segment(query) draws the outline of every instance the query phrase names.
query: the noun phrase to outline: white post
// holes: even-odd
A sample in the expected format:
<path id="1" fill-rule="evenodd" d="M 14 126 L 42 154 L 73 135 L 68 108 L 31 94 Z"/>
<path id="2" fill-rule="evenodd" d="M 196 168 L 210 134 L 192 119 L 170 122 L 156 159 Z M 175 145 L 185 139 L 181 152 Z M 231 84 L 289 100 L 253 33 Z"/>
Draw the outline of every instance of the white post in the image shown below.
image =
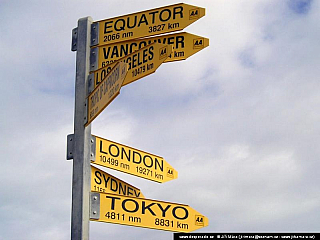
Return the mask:
<path id="1" fill-rule="evenodd" d="M 92 19 L 91 17 L 78 19 L 78 27 L 73 32 L 73 38 L 77 39 L 72 41 L 72 50 L 76 50 L 76 68 L 75 91 L 75 104 L 73 148 L 73 168 L 72 191 L 72 205 L 71 228 L 71 240 L 88 240 L 89 236 L 90 190 L 90 173 L 90 156 L 91 124 L 84 128 L 84 122 L 87 114 L 86 99 L 88 95 L 88 83 L 90 47 L 90 38 Z"/>

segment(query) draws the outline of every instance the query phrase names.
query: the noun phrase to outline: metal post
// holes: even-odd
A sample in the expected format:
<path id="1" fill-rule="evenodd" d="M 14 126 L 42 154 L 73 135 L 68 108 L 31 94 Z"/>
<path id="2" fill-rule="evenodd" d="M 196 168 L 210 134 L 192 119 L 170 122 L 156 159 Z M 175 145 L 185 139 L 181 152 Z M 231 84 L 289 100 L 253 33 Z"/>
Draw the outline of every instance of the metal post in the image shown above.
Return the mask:
<path id="1" fill-rule="evenodd" d="M 76 68 L 75 91 L 75 104 L 74 127 L 74 135 L 73 166 L 72 195 L 72 205 L 71 228 L 71 240 L 89 240 L 89 220 L 90 182 L 91 178 L 90 165 L 90 154 L 91 124 L 84 128 L 84 120 L 86 117 L 87 110 L 86 106 L 86 98 L 88 95 L 88 89 L 87 78 L 89 74 L 90 37 L 92 18 L 90 17 L 78 19 L 78 27 L 73 32 L 77 39 L 73 44 L 72 49 L 77 51 L 76 58 Z"/>

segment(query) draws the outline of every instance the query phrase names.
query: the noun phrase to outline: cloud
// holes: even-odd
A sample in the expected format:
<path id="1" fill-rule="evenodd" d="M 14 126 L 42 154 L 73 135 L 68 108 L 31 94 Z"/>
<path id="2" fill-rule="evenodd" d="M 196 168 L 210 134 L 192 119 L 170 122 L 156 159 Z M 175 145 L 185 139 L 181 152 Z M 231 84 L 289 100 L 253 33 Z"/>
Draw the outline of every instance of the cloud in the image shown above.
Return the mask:
<path id="1" fill-rule="evenodd" d="M 298 14 L 307 14 L 309 11 L 311 7 L 313 1 L 311 0 L 295 0 L 291 1 L 288 1 L 289 8 L 293 11 Z"/>
<path id="2" fill-rule="evenodd" d="M 319 3 L 315 1 L 210 1 L 190 1 L 190 4 L 206 7 L 206 16 L 187 28 L 186 32 L 210 38 L 210 46 L 184 61 L 164 64 L 153 74 L 121 89 L 121 93 L 92 124 L 93 134 L 164 157 L 179 172 L 179 178 L 163 185 L 111 170 L 105 170 L 139 188 L 147 198 L 187 204 L 208 217 L 211 224 L 197 232 L 238 231 L 318 231 L 319 213 L 319 177 L 318 170 L 319 114 L 317 110 L 320 102 L 318 77 L 319 33 L 315 30 L 319 24 Z M 152 2 L 148 1 L 98 1 L 94 3 L 83 1 L 62 1 L 46 2 L 34 1 L 2 2 L 0 10 L 4 20 L 0 23 L 1 41 L 0 78 L 2 84 L 0 130 L 3 143 L 0 147 L 3 157 L 0 170 L 1 208 L 0 238 L 7 239 L 33 239 L 70 239 L 70 229 L 72 161 L 66 161 L 66 135 L 73 132 L 75 63 L 76 54 L 70 51 L 71 31 L 77 24 L 77 19 L 90 15 L 97 20 L 175 3 L 171 1 Z M 94 239 L 113 237 L 130 240 L 134 234 L 138 239 L 158 239 L 171 238 L 173 233 L 111 224 L 90 222 L 90 237 Z"/>

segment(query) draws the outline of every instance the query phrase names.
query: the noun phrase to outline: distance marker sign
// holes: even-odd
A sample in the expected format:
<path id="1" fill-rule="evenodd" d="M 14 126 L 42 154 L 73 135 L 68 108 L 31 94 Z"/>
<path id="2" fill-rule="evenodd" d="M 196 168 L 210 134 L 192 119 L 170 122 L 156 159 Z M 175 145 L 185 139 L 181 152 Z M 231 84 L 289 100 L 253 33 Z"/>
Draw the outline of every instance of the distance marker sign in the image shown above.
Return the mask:
<path id="1" fill-rule="evenodd" d="M 144 196 L 139 189 L 103 171 L 95 167 L 91 166 L 91 191 L 94 192 L 108 193 L 132 197 L 137 197 L 144 198 Z"/>
<path id="2" fill-rule="evenodd" d="M 108 74 L 102 81 L 100 85 L 93 91 L 92 91 L 88 97 L 87 112 L 87 121 L 85 124 L 86 126 L 92 122 L 104 109 L 120 92 L 120 89 L 122 85 L 128 70 L 127 69 L 127 64 L 122 62 L 118 62 L 112 69 Z"/>
<path id="3" fill-rule="evenodd" d="M 205 9 L 203 8 L 182 3 L 140 12 L 104 20 L 93 23 L 91 45 L 102 45 L 149 36 L 157 35 L 174 31 L 179 31 L 196 21 L 205 15 Z"/>
<path id="4" fill-rule="evenodd" d="M 140 150 L 107 140 L 96 136 L 92 136 L 94 140 L 93 141 L 95 145 L 95 157 L 91 159 L 92 163 L 109 168 L 133 175 L 139 177 L 161 183 L 176 179 L 178 174 L 176 170 L 168 163 L 161 157 Z"/>
<path id="5" fill-rule="evenodd" d="M 198 212 L 192 208 L 186 205 L 141 198 L 135 198 L 109 194 L 95 193 L 91 193 L 91 199 L 90 220 L 111 223 L 140 227 L 177 232 L 189 232 L 208 226 L 208 218 Z"/>
<path id="6" fill-rule="evenodd" d="M 98 65 L 99 70 L 93 72 L 91 76 L 94 80 L 94 88 L 98 86 L 102 80 L 117 63 L 118 62 L 124 62 L 128 64 L 128 73 L 125 78 L 123 84 L 124 85 L 128 84 L 146 76 L 155 72 L 160 65 L 168 58 L 172 51 L 172 46 L 157 43 L 153 43 L 122 58 L 118 59 L 118 61 L 111 63 L 108 61 L 104 61 L 103 55 L 98 52 L 94 53 L 97 57 L 97 63 L 94 65 Z"/>
<path id="7" fill-rule="evenodd" d="M 138 39 L 105 45 L 103 46 L 97 47 L 98 51 L 99 61 L 99 67 L 102 64 L 108 64 L 112 63 L 117 60 L 154 42 L 172 45 L 173 49 L 172 53 L 169 56 L 164 62 L 169 62 L 181 60 L 185 60 L 192 55 L 200 51 L 209 45 L 209 39 L 199 36 L 184 32 L 178 33 L 158 36 L 149 38 Z"/>

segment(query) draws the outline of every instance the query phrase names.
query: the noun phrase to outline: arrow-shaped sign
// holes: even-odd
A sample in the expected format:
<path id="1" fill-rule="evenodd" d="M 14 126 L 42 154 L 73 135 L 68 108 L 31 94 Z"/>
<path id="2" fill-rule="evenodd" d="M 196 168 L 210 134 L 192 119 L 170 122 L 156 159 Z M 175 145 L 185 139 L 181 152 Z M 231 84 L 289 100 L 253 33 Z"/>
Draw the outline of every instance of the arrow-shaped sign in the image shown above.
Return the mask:
<path id="1" fill-rule="evenodd" d="M 144 196 L 139 189 L 115 177 L 110 174 L 103 171 L 95 167 L 91 166 L 91 191 L 93 192 L 97 192 L 115 194 L 119 195 L 144 198 Z"/>
<path id="2" fill-rule="evenodd" d="M 178 174 L 176 170 L 168 163 L 163 158 L 153 154 L 149 153 L 111 141 L 95 136 L 93 136 L 93 141 L 95 145 L 95 153 L 92 162 L 98 165 L 102 166 L 143 178 L 161 183 L 176 179 Z"/>
<path id="3" fill-rule="evenodd" d="M 95 193 L 91 193 L 91 202 L 90 217 L 92 221 L 121 224 L 138 227 L 143 227 L 147 228 L 177 232 L 189 232 L 208 226 L 208 218 L 198 212 L 192 208 L 186 205 L 166 202 L 148 199 L 136 198 L 109 194 Z"/>
<path id="4" fill-rule="evenodd" d="M 192 55 L 200 51 L 209 45 L 209 39 L 199 36 L 184 32 L 178 33 L 158 36 L 149 38 L 138 39 L 105 45 L 101 46 L 97 48 L 91 49 L 91 51 L 96 51 L 99 57 L 98 66 L 102 66 L 104 64 L 109 64 L 117 60 L 154 42 L 172 45 L 173 49 L 172 53 L 169 56 L 164 62 L 169 62 L 181 60 L 185 60 Z"/>
<path id="5" fill-rule="evenodd" d="M 111 70 L 102 81 L 100 85 L 91 92 L 87 99 L 87 117 L 85 125 L 87 126 L 89 124 L 102 112 L 107 105 L 111 103 L 116 96 L 120 93 L 120 89 L 122 85 L 128 70 L 127 68 L 127 64 L 122 62 L 118 62 L 120 63 L 115 64 Z"/>
<path id="6" fill-rule="evenodd" d="M 140 12 L 95 22 L 92 26 L 92 34 L 91 45 L 102 45 L 144 37 L 162 34 L 181 30 L 199 19 L 205 15 L 205 9 L 203 8 L 182 3 Z"/>
<path id="7" fill-rule="evenodd" d="M 92 49 L 91 55 L 94 52 L 96 59 L 91 61 L 91 66 L 96 66 L 91 70 L 94 71 L 90 76 L 91 79 L 94 79 L 94 87 L 100 84 L 101 81 L 109 72 L 115 65 L 118 62 L 124 62 L 128 64 L 128 73 L 124 80 L 123 85 L 125 85 L 144 77 L 155 72 L 160 65 L 169 57 L 172 52 L 172 46 L 157 43 L 153 43 L 149 45 L 122 58 L 115 62 L 111 61 L 104 61 L 103 54 L 100 53 L 98 48 Z M 100 70 L 94 70 L 98 68 Z"/>

